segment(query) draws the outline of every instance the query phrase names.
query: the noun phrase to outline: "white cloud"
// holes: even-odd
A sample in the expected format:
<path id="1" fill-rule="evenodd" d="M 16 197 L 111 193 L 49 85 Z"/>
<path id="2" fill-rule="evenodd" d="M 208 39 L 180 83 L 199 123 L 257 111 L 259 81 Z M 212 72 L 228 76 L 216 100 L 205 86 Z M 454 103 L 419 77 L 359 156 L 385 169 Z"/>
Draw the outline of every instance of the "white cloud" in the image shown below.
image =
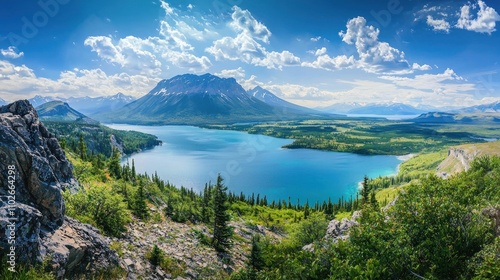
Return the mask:
<path id="1" fill-rule="evenodd" d="M 249 64 L 265 67 L 269 69 L 281 69 L 285 66 L 296 66 L 300 65 L 300 58 L 296 56 L 292 53 L 286 50 L 280 52 L 272 51 L 267 51 L 265 47 L 261 45 L 258 41 L 269 43 L 269 38 L 271 34 L 267 27 L 255 19 L 248 10 L 243 10 L 236 6 L 233 7 L 232 20 L 229 24 L 238 34 L 234 37 L 227 36 L 213 42 L 213 45 L 204 50 L 213 55 L 217 61 L 227 60 L 242 61 Z"/>
<path id="2" fill-rule="evenodd" d="M 193 9 L 194 7 L 192 4 L 188 4 L 187 7 L 189 9 Z"/>
<path id="3" fill-rule="evenodd" d="M 12 46 L 10 46 L 6 49 L 1 49 L 0 51 L 1 53 L 5 58 L 16 59 L 21 57 L 24 56 L 24 52 L 17 52 L 16 47 Z"/>
<path id="4" fill-rule="evenodd" d="M 325 47 L 320 48 L 322 49 L 317 49 L 314 53 L 315 56 L 320 56 L 326 54 L 327 50 Z"/>
<path id="5" fill-rule="evenodd" d="M 318 42 L 322 37 L 321 36 L 317 36 L 317 37 L 310 38 L 310 40 L 314 42 Z"/>
<path id="6" fill-rule="evenodd" d="M 353 56 L 348 57 L 344 55 L 337 56 L 335 57 L 331 57 L 327 54 L 323 54 L 318 56 L 314 62 L 303 62 L 301 66 L 314 68 L 327 70 L 331 71 L 354 67 L 357 64 Z"/>
<path id="7" fill-rule="evenodd" d="M 160 0 L 161 4 L 161 6 L 164 10 L 166 14 L 166 15 L 170 15 L 174 14 L 174 12 L 173 8 L 171 8 L 169 4 L 166 2 L 162 0 Z"/>
<path id="8" fill-rule="evenodd" d="M 427 64 L 421 65 L 420 65 L 417 63 L 413 63 L 412 68 L 414 70 L 419 70 L 424 71 L 431 70 L 432 68 L 431 66 Z"/>
<path id="9" fill-rule="evenodd" d="M 161 21 L 160 26 L 160 33 L 169 43 L 172 47 L 177 48 L 178 48 L 183 51 L 190 51 L 194 49 L 193 46 L 188 43 L 187 40 L 186 36 L 176 28 L 173 28 L 169 23 L 165 21 Z"/>
<path id="10" fill-rule="evenodd" d="M 250 37 L 261 41 L 265 43 L 269 43 L 269 38 L 271 35 L 271 33 L 265 25 L 257 21 L 251 14 L 248 10 L 243 10 L 237 6 L 233 6 L 232 20 L 229 25 L 239 32 L 246 34 Z"/>
<path id="11" fill-rule="evenodd" d="M 146 75 L 131 75 L 124 73 L 109 75 L 99 68 L 95 69 L 75 69 L 62 72 L 57 79 L 50 79 L 36 76 L 33 70 L 24 65 L 15 65 L 7 61 L 0 60 L 0 92 L 3 98 L 10 100 L 14 100 L 30 98 L 36 95 L 61 96 L 75 96 L 73 97 L 111 95 L 120 92 L 131 95 L 137 96 L 145 94 L 152 88 L 153 88 L 160 79 L 156 78 L 152 78 Z"/>
<path id="12" fill-rule="evenodd" d="M 357 67 L 362 69 L 367 72 L 376 73 L 407 73 L 411 72 L 411 68 L 408 62 L 405 58 L 403 52 L 390 46 L 388 43 L 378 41 L 379 31 L 376 27 L 366 25 L 366 19 L 362 17 L 358 17 L 349 20 L 346 26 L 348 30 L 339 32 L 340 36 L 345 43 L 355 46 L 359 57 L 357 63 Z"/>
<path id="13" fill-rule="evenodd" d="M 245 77 L 245 70 L 241 67 L 236 68 L 238 69 L 232 69 L 222 70 L 221 72 L 215 73 L 216 76 L 228 78 L 233 78 L 240 79 Z"/>
<path id="14" fill-rule="evenodd" d="M 478 0 L 478 4 L 467 4 L 462 7 L 460 13 L 460 17 L 456 25 L 457 28 L 464 29 L 480 33 L 486 33 L 490 34 L 495 31 L 496 23 L 498 21 L 500 21 L 500 15 L 492 8 L 487 6 L 482 0 Z M 477 6 L 479 6 L 479 10 L 476 17 L 475 19 L 471 13 L 471 9 L 477 9 Z"/>
<path id="15" fill-rule="evenodd" d="M 431 92 L 437 94 L 448 94 L 469 93 L 475 89 L 475 84 L 467 82 L 464 78 L 458 75 L 451 69 L 447 68 L 442 74 L 429 74 L 417 75 L 413 78 L 393 76 L 381 76 L 380 78 L 391 82 L 400 87 L 414 89 L 427 92 Z"/>
<path id="16" fill-rule="evenodd" d="M 426 21 L 429 26 L 433 28 L 434 31 L 443 31 L 449 34 L 450 26 L 451 28 L 450 23 L 443 19 L 434 19 L 432 16 L 428 15 Z"/>
<path id="17" fill-rule="evenodd" d="M 162 1 L 161 6 L 165 11 L 166 15 L 166 19 L 160 21 L 158 36 L 152 36 L 145 38 L 141 38 L 133 36 L 129 36 L 115 40 L 110 36 L 91 36 L 86 39 L 84 44 L 91 47 L 92 51 L 96 52 L 98 57 L 109 63 L 119 65 L 124 70 L 132 74 L 149 75 L 153 77 L 159 77 L 170 65 L 194 72 L 203 72 L 208 70 L 212 65 L 207 56 L 198 56 L 194 54 L 194 47 L 189 43 L 189 38 L 199 41 L 203 40 L 211 36 L 215 36 L 217 33 L 206 28 L 200 30 L 188 23 L 189 17 L 180 15 L 167 3 Z M 198 25 L 199 23 L 192 21 Z"/>

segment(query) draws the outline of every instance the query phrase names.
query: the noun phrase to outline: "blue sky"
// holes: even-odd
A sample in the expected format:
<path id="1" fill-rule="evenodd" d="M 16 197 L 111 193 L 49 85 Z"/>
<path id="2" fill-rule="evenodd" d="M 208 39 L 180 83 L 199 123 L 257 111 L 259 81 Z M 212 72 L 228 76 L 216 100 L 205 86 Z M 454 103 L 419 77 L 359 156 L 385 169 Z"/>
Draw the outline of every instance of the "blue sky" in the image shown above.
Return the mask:
<path id="1" fill-rule="evenodd" d="M 211 73 L 226 77 L 234 77 L 247 89 L 259 85 L 294 103 L 314 107 L 346 102 L 383 103 L 394 102 L 433 107 L 466 106 L 500 101 L 500 37 L 497 25 L 500 21 L 500 2 L 491 0 L 471 1 L 416 1 L 404 0 L 370 1 L 321 0 L 314 1 L 296 0 L 231 0 L 197 1 L 177 0 L 163 1 L 125 0 L 115 1 L 40 0 L 36 1 L 3 1 L 0 16 L 0 97 L 10 101 L 36 95 L 67 96 L 90 96 L 111 95 L 120 92 L 138 97 L 147 93 L 159 80 L 186 73 Z"/>

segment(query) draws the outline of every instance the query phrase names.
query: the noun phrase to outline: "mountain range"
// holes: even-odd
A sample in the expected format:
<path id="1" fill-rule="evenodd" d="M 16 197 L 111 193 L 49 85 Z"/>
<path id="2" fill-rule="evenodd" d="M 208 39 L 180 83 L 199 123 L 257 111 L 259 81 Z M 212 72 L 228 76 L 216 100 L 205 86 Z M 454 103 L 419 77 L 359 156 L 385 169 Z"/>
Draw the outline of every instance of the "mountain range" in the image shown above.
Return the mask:
<path id="1" fill-rule="evenodd" d="M 60 101 L 51 101 L 43 104 L 35 108 L 37 111 L 39 116 L 42 121 L 72 122 L 84 123 L 89 124 L 98 124 L 99 122 L 90 118 L 83 114 L 70 107 L 68 103 Z"/>
<path id="2" fill-rule="evenodd" d="M 35 107 L 37 107 L 48 102 L 55 101 L 60 101 L 68 103 L 72 108 L 86 115 L 90 115 L 116 110 L 133 101 L 137 98 L 129 96 L 122 93 L 118 93 L 111 96 L 89 97 L 76 97 L 64 98 L 47 96 L 43 96 L 37 95 L 29 100 L 31 104 Z"/>
<path id="3" fill-rule="evenodd" d="M 354 114 L 377 115 L 416 115 L 424 113 L 430 111 L 428 110 L 433 108 L 417 108 L 410 105 L 399 103 L 383 103 L 371 104 L 355 102 L 351 102 L 349 103 L 338 103 L 330 105 L 331 106 L 321 108 L 320 110 L 327 112 L 345 114 Z"/>
<path id="4" fill-rule="evenodd" d="M 320 116 L 326 117 L 326 115 L 288 102 L 261 88 L 256 88 L 247 93 L 234 78 L 222 78 L 209 74 L 200 75 L 184 74 L 160 81 L 154 89 L 144 96 L 115 111 L 93 116 L 99 120 L 121 123 L 166 124 L 200 124 L 246 122 L 274 120 L 283 120 L 298 119 L 310 117 L 313 112 Z"/>
<path id="5" fill-rule="evenodd" d="M 492 103 L 474 106 L 464 108 L 456 110 L 450 111 L 453 113 L 460 113 L 464 114 L 471 113 L 500 113 L 500 101 L 497 101 Z"/>

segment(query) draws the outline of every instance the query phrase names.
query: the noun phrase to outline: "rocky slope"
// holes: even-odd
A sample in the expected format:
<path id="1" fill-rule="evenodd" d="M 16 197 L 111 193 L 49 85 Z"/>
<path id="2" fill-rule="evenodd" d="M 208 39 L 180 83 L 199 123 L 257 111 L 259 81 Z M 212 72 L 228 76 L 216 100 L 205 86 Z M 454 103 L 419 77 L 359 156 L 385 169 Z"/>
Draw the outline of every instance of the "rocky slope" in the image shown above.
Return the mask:
<path id="1" fill-rule="evenodd" d="M 437 175 L 443 178 L 447 178 L 450 176 L 466 170 L 470 169 L 470 165 L 475 158 L 485 155 L 500 155 L 500 141 L 496 141 L 492 142 L 483 143 L 475 144 L 470 144 L 462 145 L 450 148 L 448 152 L 448 156 L 437 168 Z"/>
<path id="2" fill-rule="evenodd" d="M 95 228 L 80 223 L 65 216 L 65 208 L 62 191 L 78 189 L 78 184 L 73 175 L 72 167 L 56 139 L 40 121 L 37 112 L 26 99 L 9 104 L 0 108 L 0 228 L 7 229 L 0 231 L 0 239 L 1 255 L 7 255 L 6 249 L 15 245 L 16 263 L 37 263 L 50 256 L 52 266 L 59 278 L 66 277 L 81 273 L 86 269 L 85 273 L 92 273 L 119 265 L 117 254 L 109 249 L 108 242 Z"/>

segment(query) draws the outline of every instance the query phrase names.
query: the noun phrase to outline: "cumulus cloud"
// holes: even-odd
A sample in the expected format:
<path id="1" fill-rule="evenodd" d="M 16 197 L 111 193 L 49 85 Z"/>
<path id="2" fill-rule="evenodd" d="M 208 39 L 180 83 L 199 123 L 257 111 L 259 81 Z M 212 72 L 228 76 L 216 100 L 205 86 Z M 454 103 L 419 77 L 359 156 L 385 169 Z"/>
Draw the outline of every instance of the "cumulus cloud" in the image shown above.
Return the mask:
<path id="1" fill-rule="evenodd" d="M 164 10 L 166 15 L 166 19 L 160 21 L 159 26 L 158 36 L 152 36 L 144 38 L 129 36 L 115 40 L 110 36 L 89 36 L 84 42 L 85 45 L 90 47 L 100 58 L 109 63 L 118 65 L 128 72 L 134 74 L 149 75 L 155 77 L 161 76 L 163 72 L 168 69 L 170 65 L 194 72 L 203 72 L 209 69 L 212 65 L 210 59 L 205 56 L 198 56 L 194 54 L 194 48 L 189 41 L 189 38 L 200 41 L 208 37 L 216 35 L 216 32 L 208 30 L 207 28 L 199 29 L 188 23 L 189 17 L 184 17 L 182 21 L 177 12 L 167 3 L 161 0 L 161 6 Z"/>
<path id="2" fill-rule="evenodd" d="M 217 76 L 228 78 L 233 78 L 240 79 L 245 77 L 245 70 L 241 67 L 236 68 L 238 69 L 226 69 L 220 72 L 214 74 Z"/>
<path id="3" fill-rule="evenodd" d="M 427 64 L 421 65 L 417 63 L 413 63 L 412 68 L 414 70 L 419 70 L 424 71 L 431 70 L 432 68 L 431 66 Z"/>
<path id="4" fill-rule="evenodd" d="M 309 39 L 314 42 L 318 42 L 322 37 L 320 36 L 316 36 L 318 37 L 313 37 Z"/>
<path id="5" fill-rule="evenodd" d="M 6 49 L 1 49 L 0 51 L 1 53 L 5 58 L 16 59 L 21 57 L 24 56 L 24 52 L 17 52 L 16 47 L 12 46 L 10 46 Z"/>
<path id="6" fill-rule="evenodd" d="M 433 28 L 434 31 L 442 31 L 448 33 L 449 33 L 451 25 L 450 24 L 450 23 L 443 19 L 434 19 L 432 16 L 428 15 L 427 18 L 426 22 L 429 26 Z"/>
<path id="7" fill-rule="evenodd" d="M 59 96 L 75 96 L 73 97 L 112 95 L 121 92 L 131 95 L 138 96 L 146 93 L 155 86 L 160 79 L 151 77 L 146 75 L 130 75 L 126 73 L 121 73 L 109 75 L 99 68 L 95 69 L 74 69 L 61 72 L 57 79 L 53 79 L 38 77 L 33 70 L 24 65 L 16 65 L 6 61 L 0 60 L 0 91 L 5 99 L 14 100 L 30 98 L 36 95 Z"/>
<path id="8" fill-rule="evenodd" d="M 429 74 L 417 75 L 413 78 L 394 76 L 381 76 L 380 78 L 384 80 L 390 81 L 399 87 L 415 89 L 427 92 L 432 92 L 436 94 L 446 94 L 469 93 L 475 89 L 475 84 L 467 82 L 464 78 L 456 74 L 454 70 L 447 68 L 442 74 Z"/>
<path id="9" fill-rule="evenodd" d="M 237 33 L 235 37 L 226 36 L 213 42 L 213 45 L 204 50 L 213 55 L 217 61 L 226 60 L 238 60 L 253 65 L 265 67 L 269 69 L 281 69 L 285 66 L 295 66 L 300 65 L 300 58 L 287 50 L 279 52 L 273 51 L 268 51 L 260 42 L 268 44 L 271 33 L 267 27 L 255 19 L 248 10 L 243 10 L 237 6 L 233 7 L 232 20 L 229 24 Z"/>
<path id="10" fill-rule="evenodd" d="M 464 29 L 480 33 L 486 33 L 490 34 L 495 31 L 496 23 L 498 21 L 500 21 L 500 15 L 492 8 L 487 6 L 482 0 L 478 0 L 477 4 L 472 4 L 470 3 L 463 6 L 460 11 L 460 17 L 456 25 L 457 28 Z M 475 19 L 471 13 L 471 10 L 477 10 L 477 6 L 480 9 L 478 10 Z"/>
<path id="11" fill-rule="evenodd" d="M 311 62 L 303 62 L 301 66 L 333 71 L 347 68 L 351 68 L 355 66 L 356 62 L 353 56 L 348 57 L 344 55 L 337 56 L 335 57 L 331 57 L 327 54 L 319 54 L 315 61 Z"/>
<path id="12" fill-rule="evenodd" d="M 339 32 L 342 41 L 350 45 L 355 45 L 359 58 L 357 62 L 357 67 L 367 72 L 376 73 L 406 73 L 411 72 L 411 68 L 408 62 L 405 58 L 404 52 L 392 47 L 386 42 L 380 42 L 378 38 L 380 30 L 374 27 L 366 25 L 366 19 L 362 17 L 359 17 L 349 20 L 346 26 L 348 30 Z"/>
<path id="13" fill-rule="evenodd" d="M 269 43 L 269 38 L 271 35 L 271 33 L 265 25 L 255 19 L 248 10 L 243 10 L 237 6 L 233 6 L 232 20 L 229 25 L 239 32 L 246 34 L 250 37 L 261 41 L 265 43 Z"/>

